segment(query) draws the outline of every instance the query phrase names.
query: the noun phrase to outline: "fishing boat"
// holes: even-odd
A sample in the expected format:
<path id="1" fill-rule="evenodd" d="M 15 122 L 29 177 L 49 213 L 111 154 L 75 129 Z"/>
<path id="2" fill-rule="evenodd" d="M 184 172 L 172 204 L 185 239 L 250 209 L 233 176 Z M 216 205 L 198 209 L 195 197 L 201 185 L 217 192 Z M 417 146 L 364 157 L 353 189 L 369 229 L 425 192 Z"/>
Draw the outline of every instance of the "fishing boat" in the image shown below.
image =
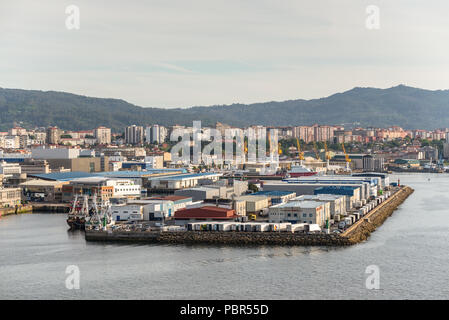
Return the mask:
<path id="1" fill-rule="evenodd" d="M 77 194 L 75 197 L 70 210 L 68 214 L 67 223 L 71 230 L 84 230 L 85 226 L 86 220 L 89 216 L 89 211 L 88 196 L 83 196 L 83 200 L 82 204 Z"/>
<path id="2" fill-rule="evenodd" d="M 86 221 L 85 225 L 85 229 L 90 230 L 94 229 L 95 230 L 107 230 L 107 227 L 116 224 L 112 218 L 112 214 L 111 205 L 108 200 L 101 200 L 99 205 L 97 202 L 97 198 L 94 194 L 92 202 L 92 208 L 89 213 L 89 217 Z"/>

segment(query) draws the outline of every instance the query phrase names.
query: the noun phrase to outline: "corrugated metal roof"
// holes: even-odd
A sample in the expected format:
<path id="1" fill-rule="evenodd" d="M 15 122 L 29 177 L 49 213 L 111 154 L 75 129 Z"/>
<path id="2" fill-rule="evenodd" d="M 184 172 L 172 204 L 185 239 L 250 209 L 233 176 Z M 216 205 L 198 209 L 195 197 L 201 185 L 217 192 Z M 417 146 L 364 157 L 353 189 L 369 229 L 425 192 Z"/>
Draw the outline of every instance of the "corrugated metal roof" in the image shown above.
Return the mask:
<path id="1" fill-rule="evenodd" d="M 271 196 L 275 196 L 279 197 L 289 195 L 294 193 L 296 192 L 284 191 L 272 190 L 274 191 L 260 191 L 250 194 L 253 195 L 258 195 Z"/>
<path id="2" fill-rule="evenodd" d="M 30 174 L 27 176 L 33 177 L 37 177 L 45 180 L 70 181 L 78 178 L 95 177 L 96 175 L 92 173 L 73 171 L 75 172 L 61 172 L 57 173 L 41 174 Z"/>
<path id="3" fill-rule="evenodd" d="M 301 200 L 301 201 L 308 200 L 320 199 L 321 200 L 335 200 L 343 197 L 345 195 L 329 194 L 319 194 L 317 195 L 301 195 L 291 199 L 290 201 Z"/>
<path id="4" fill-rule="evenodd" d="M 185 174 L 171 175 L 165 176 L 161 177 L 161 176 L 150 178 L 150 180 L 182 180 L 196 178 L 209 177 L 218 176 L 222 176 L 222 174 L 220 173 L 216 173 L 207 172 L 203 173 Z"/>
<path id="5" fill-rule="evenodd" d="M 289 202 L 277 205 L 274 207 L 281 208 L 316 208 L 322 206 L 323 204 L 322 202 L 314 201 L 289 201 Z"/>

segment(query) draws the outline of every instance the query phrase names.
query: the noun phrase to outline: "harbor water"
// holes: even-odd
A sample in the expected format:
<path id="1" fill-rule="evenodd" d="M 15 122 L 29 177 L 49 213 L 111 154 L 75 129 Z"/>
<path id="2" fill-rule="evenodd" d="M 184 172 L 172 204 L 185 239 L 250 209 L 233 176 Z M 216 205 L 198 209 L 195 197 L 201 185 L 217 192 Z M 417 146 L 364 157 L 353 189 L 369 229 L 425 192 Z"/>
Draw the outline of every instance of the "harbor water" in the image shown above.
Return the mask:
<path id="1" fill-rule="evenodd" d="M 200 245 L 152 245 L 87 243 L 82 232 L 67 232 L 66 214 L 28 214 L 8 216 L 0 219 L 0 299 L 448 299 L 449 267 L 449 192 L 449 174 L 403 174 L 390 176 L 392 182 L 400 178 L 401 183 L 411 186 L 415 191 L 382 226 L 373 233 L 368 241 L 354 246 L 338 248 L 320 247 L 235 247 Z M 80 269 L 80 289 L 66 289 L 66 268 L 73 265 Z M 377 266 L 380 276 L 379 289 L 370 290 L 366 288 L 367 270 L 368 266 Z"/>

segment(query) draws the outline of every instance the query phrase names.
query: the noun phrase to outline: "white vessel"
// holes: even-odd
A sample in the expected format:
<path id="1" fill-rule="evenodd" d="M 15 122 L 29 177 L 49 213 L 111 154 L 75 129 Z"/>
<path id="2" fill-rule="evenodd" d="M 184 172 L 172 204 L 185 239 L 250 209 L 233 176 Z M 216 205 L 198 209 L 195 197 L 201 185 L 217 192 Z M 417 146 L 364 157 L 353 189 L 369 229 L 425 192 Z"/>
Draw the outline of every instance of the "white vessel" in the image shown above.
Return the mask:
<path id="1" fill-rule="evenodd" d="M 297 177 L 308 176 L 312 176 L 317 174 L 317 172 L 312 170 L 308 168 L 303 165 L 292 165 L 291 170 L 290 169 L 287 173 L 287 177 Z"/>

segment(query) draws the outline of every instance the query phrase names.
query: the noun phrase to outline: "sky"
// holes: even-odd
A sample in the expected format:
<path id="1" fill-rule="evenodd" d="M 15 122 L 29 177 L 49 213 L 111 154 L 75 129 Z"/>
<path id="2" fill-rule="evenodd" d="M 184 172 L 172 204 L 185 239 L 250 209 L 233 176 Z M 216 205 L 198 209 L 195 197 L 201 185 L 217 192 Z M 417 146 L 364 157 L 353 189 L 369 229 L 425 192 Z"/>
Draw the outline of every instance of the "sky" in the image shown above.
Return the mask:
<path id="1" fill-rule="evenodd" d="M 88 96 L 123 99 L 138 106 L 167 108 L 320 98 L 356 87 L 370 87 L 387 88 L 401 84 L 433 90 L 449 88 L 449 2 L 445 0 L 313 0 L 127 0 L 77 0 L 0 0 L 0 87 L 40 90 L 64 91 Z M 68 29 L 66 7 L 75 4 L 79 9 L 80 29 Z M 378 20 L 366 8 L 371 5 L 378 7 Z M 379 29 L 367 28 L 367 22 L 378 21 Z"/>

